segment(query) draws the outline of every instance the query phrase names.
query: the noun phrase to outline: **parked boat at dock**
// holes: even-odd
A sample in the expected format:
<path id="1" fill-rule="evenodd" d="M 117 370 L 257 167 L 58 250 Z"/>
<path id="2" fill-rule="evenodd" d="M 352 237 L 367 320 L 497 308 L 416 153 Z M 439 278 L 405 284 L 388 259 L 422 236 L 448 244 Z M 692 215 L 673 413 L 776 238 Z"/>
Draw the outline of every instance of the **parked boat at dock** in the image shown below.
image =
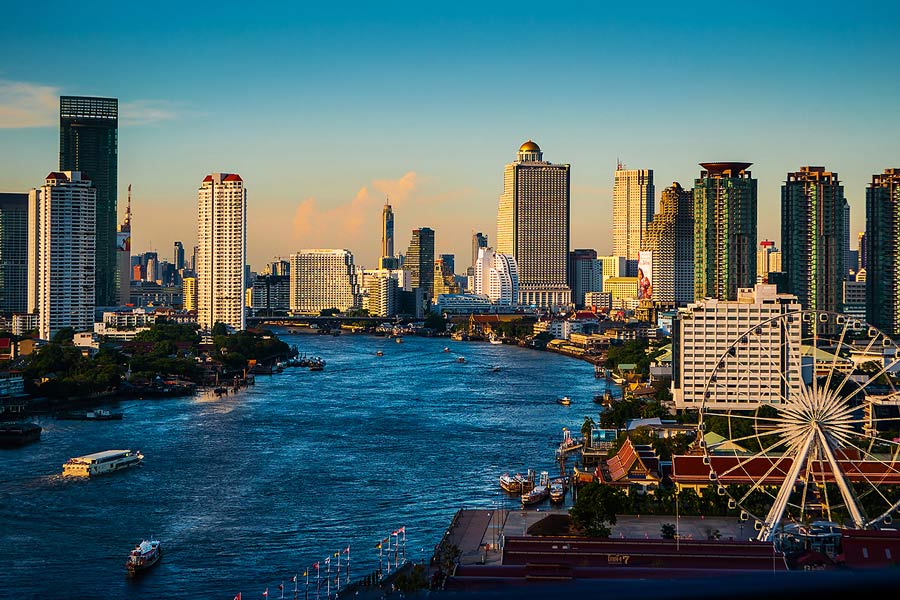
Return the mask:
<path id="1" fill-rule="evenodd" d="M 39 441 L 41 437 L 42 428 L 34 423 L 20 423 L 18 424 L 10 424 L 0 425 L 0 447 L 8 448 L 19 447 L 34 442 Z"/>
<path id="2" fill-rule="evenodd" d="M 505 492 L 516 494 L 521 493 L 527 479 L 518 473 L 512 476 L 507 473 L 500 476 L 499 480 L 500 486 Z"/>
<path id="3" fill-rule="evenodd" d="M 63 475 L 74 477 L 89 477 L 106 474 L 137 466 L 141 463 L 143 456 L 139 451 L 125 450 L 109 450 L 69 459 L 63 466 Z"/>
<path id="4" fill-rule="evenodd" d="M 528 491 L 522 493 L 521 502 L 523 506 L 533 505 L 541 502 L 547 499 L 550 493 L 549 486 L 549 476 L 547 471 L 541 472 L 538 484 Z"/>
<path id="5" fill-rule="evenodd" d="M 161 557 L 162 550 L 160 540 L 144 540 L 131 551 L 125 565 L 130 575 L 135 575 L 155 565 Z"/>
<path id="6" fill-rule="evenodd" d="M 565 498 L 566 489 L 563 483 L 558 481 L 554 481 L 549 487 L 549 495 L 551 502 L 558 503 L 563 502 Z"/>

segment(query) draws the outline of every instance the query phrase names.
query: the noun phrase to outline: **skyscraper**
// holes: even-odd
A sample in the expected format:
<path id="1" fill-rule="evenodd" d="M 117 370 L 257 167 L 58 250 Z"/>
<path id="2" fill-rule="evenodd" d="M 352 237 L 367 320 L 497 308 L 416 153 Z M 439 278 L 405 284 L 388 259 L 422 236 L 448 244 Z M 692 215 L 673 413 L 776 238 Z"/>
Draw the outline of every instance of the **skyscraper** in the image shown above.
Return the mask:
<path id="1" fill-rule="evenodd" d="M 757 234 L 757 182 L 746 169 L 753 163 L 733 162 L 718 162 L 714 163 L 701 163 L 702 170 L 699 178 L 695 180 L 694 195 L 694 299 L 714 298 L 721 300 L 736 300 L 738 288 L 749 288 L 755 286 L 756 274 L 756 261 L 755 250 Z"/>
<path id="2" fill-rule="evenodd" d="M 434 298 L 434 231 L 427 227 L 412 230 L 412 236 L 404 262 L 404 269 L 410 271 L 411 288 L 422 288 L 426 303 Z"/>
<path id="3" fill-rule="evenodd" d="M 97 191 L 78 171 L 50 172 L 42 187 L 32 190 L 29 195 L 28 312 L 38 313 L 38 331 L 40 339 L 49 340 L 61 329 L 71 327 L 77 332 L 93 330 L 95 299 L 95 280 L 94 263 L 96 236 L 95 231 L 95 212 Z"/>
<path id="4" fill-rule="evenodd" d="M 602 263 L 597 257 L 596 249 L 574 249 L 569 256 L 569 282 L 572 292 L 572 301 L 579 309 L 585 305 L 584 297 L 586 293 L 602 291 L 603 276 Z"/>
<path id="5" fill-rule="evenodd" d="M 118 226 L 116 241 L 117 279 L 116 283 L 117 295 L 117 303 L 124 306 L 130 302 L 130 286 L 132 273 L 131 244 L 131 187 L 129 183 L 125 220 Z"/>
<path id="6" fill-rule="evenodd" d="M 613 195 L 613 255 L 625 257 L 627 261 L 637 261 L 647 226 L 653 218 L 655 193 L 652 170 L 629 170 L 619 163 L 615 172 Z"/>
<path id="7" fill-rule="evenodd" d="M 24 313 L 28 309 L 28 193 L 0 193 L 0 313 L 8 315 L 12 313 Z"/>
<path id="8" fill-rule="evenodd" d="M 757 283 L 769 283 L 768 278 L 770 272 L 782 272 L 782 253 L 775 247 L 775 243 L 769 240 L 765 240 L 759 243 L 759 248 L 757 251 Z"/>
<path id="9" fill-rule="evenodd" d="M 554 164 L 544 161 L 540 147 L 530 139 L 519 148 L 516 161 L 505 166 L 504 187 L 499 203 L 496 252 L 514 256 L 519 269 L 519 303 L 539 308 L 565 307 L 571 304 L 571 291 L 567 279 L 570 232 L 570 164 Z"/>
<path id="10" fill-rule="evenodd" d="M 866 232 L 858 232 L 858 265 L 856 269 L 858 271 L 867 268 L 868 261 L 867 261 L 866 238 Z"/>
<path id="11" fill-rule="evenodd" d="M 474 278 L 473 293 L 487 295 L 493 303 L 510 306 L 516 306 L 518 297 L 518 269 L 514 256 L 495 253 L 490 247 L 479 248 L 479 254 L 474 269 Z"/>
<path id="12" fill-rule="evenodd" d="M 671 303 L 682 305 L 694 301 L 694 230 L 693 195 L 690 190 L 685 190 L 677 181 L 665 189 L 661 193 L 660 211 L 647 226 L 642 250 L 651 252 L 652 274 L 652 301 Z"/>
<path id="13" fill-rule="evenodd" d="M 180 270 L 184 268 L 185 264 L 185 253 L 183 245 L 181 241 L 175 241 L 174 244 L 173 261 L 173 265 L 175 270 Z"/>
<path id="14" fill-rule="evenodd" d="M 843 291 L 842 283 L 846 278 L 846 253 L 845 242 L 850 231 L 844 217 L 848 214 L 843 188 L 836 173 L 826 171 L 824 167 L 804 166 L 798 172 L 788 173 L 782 189 L 782 268 L 786 275 L 787 292 L 796 296 L 803 309 L 839 311 L 842 303 Z"/>
<path id="15" fill-rule="evenodd" d="M 398 262 L 394 256 L 394 214 L 387 198 L 383 207 L 382 222 L 382 234 L 381 257 L 379 261 L 379 267 L 383 269 L 392 269 L 398 266 Z"/>
<path id="16" fill-rule="evenodd" d="M 474 267 L 479 255 L 479 249 L 488 247 L 488 240 L 487 235 L 480 232 L 473 233 L 472 240 L 472 252 L 471 267 Z"/>
<path id="17" fill-rule="evenodd" d="M 874 174 L 866 192 L 866 232 L 865 237 L 867 322 L 891 336 L 900 336 L 900 168 L 888 168 L 881 174 Z"/>
<path id="18" fill-rule="evenodd" d="M 117 300 L 116 282 L 117 278 L 116 236 L 117 218 L 117 151 L 118 99 L 112 98 L 60 96 L 60 134 L 59 167 L 61 171 L 80 171 L 86 180 L 90 180 L 96 190 L 95 235 L 96 303 L 101 306 L 114 305 Z"/>
<path id="19" fill-rule="evenodd" d="M 196 269 L 198 322 L 202 327 L 211 329 L 215 324 L 220 322 L 236 330 L 244 330 L 245 324 L 246 209 L 247 194 L 241 177 L 237 174 L 213 173 L 205 177 L 198 192 L 198 248 Z"/>

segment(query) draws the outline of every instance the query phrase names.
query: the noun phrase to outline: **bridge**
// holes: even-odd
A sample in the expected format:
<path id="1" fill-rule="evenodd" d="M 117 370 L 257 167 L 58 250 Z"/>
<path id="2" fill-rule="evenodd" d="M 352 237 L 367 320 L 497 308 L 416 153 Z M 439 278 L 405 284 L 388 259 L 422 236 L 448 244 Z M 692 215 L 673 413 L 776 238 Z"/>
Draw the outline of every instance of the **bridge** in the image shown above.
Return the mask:
<path id="1" fill-rule="evenodd" d="M 364 324 L 368 326 L 374 326 L 384 323 L 395 325 L 407 324 L 411 322 L 421 322 L 423 319 L 390 317 L 353 316 L 320 316 L 312 315 L 304 316 L 255 316 L 246 318 L 247 327 L 257 327 L 261 325 L 277 326 L 316 325 L 320 328 L 325 329 L 339 328 L 343 324 Z"/>

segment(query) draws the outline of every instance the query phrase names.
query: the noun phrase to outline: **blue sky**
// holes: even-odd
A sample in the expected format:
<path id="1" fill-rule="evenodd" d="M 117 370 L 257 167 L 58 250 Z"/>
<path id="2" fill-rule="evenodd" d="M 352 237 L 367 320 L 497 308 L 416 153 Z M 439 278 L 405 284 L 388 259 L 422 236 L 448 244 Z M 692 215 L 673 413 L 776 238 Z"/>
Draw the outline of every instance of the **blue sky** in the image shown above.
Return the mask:
<path id="1" fill-rule="evenodd" d="M 611 250 L 611 187 L 617 156 L 632 168 L 654 168 L 658 191 L 674 180 L 690 187 L 702 160 L 751 160 L 760 191 L 760 238 L 780 239 L 780 186 L 786 172 L 812 163 L 838 171 L 851 204 L 853 232 L 864 228 L 864 188 L 872 173 L 900 165 L 899 9 L 891 3 L 565 3 L 455 3 L 434 9 L 419 3 L 335 3 L 331 9 L 308 3 L 271 3 L 264 8 L 222 2 L 209 5 L 80 3 L 77 11 L 64 4 L 45 3 L 7 7 L 0 32 L 0 191 L 34 188 L 56 164 L 58 148 L 56 98 L 60 93 L 113 96 L 120 98 L 120 209 L 128 183 L 134 184 L 135 250 L 157 249 L 167 255 L 175 238 L 192 245 L 196 237 L 196 190 L 206 172 L 238 171 L 249 189 L 249 255 L 253 266 L 304 247 L 347 247 L 368 267 L 375 261 L 383 195 L 390 194 L 396 211 L 397 248 L 405 249 L 412 227 L 433 226 L 439 252 L 455 252 L 467 261 L 471 230 L 485 231 L 493 241 L 503 165 L 513 159 L 518 145 L 530 137 L 541 145 L 548 160 L 572 164 L 572 246 Z"/>

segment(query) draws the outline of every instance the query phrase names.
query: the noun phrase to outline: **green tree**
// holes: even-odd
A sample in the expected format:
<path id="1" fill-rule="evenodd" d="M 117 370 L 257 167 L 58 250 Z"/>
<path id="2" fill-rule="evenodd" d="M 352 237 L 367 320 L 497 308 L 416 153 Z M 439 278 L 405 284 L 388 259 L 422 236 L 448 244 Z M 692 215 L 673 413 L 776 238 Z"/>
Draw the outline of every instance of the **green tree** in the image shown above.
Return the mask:
<path id="1" fill-rule="evenodd" d="M 446 320 L 442 313 L 431 311 L 426 315 L 424 323 L 425 327 L 434 331 L 442 333 L 446 331 Z"/>
<path id="2" fill-rule="evenodd" d="M 675 525 L 671 523 L 664 523 L 661 527 L 661 537 L 664 539 L 675 539 L 677 531 Z"/>
<path id="3" fill-rule="evenodd" d="M 217 336 L 223 336 L 228 335 L 228 331 L 227 327 L 224 323 L 218 322 L 214 324 L 211 332 L 212 336 L 216 337 Z"/>
<path id="4" fill-rule="evenodd" d="M 626 503 L 625 493 L 611 486 L 594 482 L 585 486 L 578 494 L 578 498 L 569 512 L 574 525 L 591 537 L 609 537 L 611 531 L 609 527 L 617 522 L 616 514 L 621 512 Z"/>
<path id="5" fill-rule="evenodd" d="M 72 342 L 74 337 L 75 332 L 73 328 L 69 327 L 64 327 L 57 331 L 57 333 L 53 336 L 51 342 L 59 344 Z"/>

